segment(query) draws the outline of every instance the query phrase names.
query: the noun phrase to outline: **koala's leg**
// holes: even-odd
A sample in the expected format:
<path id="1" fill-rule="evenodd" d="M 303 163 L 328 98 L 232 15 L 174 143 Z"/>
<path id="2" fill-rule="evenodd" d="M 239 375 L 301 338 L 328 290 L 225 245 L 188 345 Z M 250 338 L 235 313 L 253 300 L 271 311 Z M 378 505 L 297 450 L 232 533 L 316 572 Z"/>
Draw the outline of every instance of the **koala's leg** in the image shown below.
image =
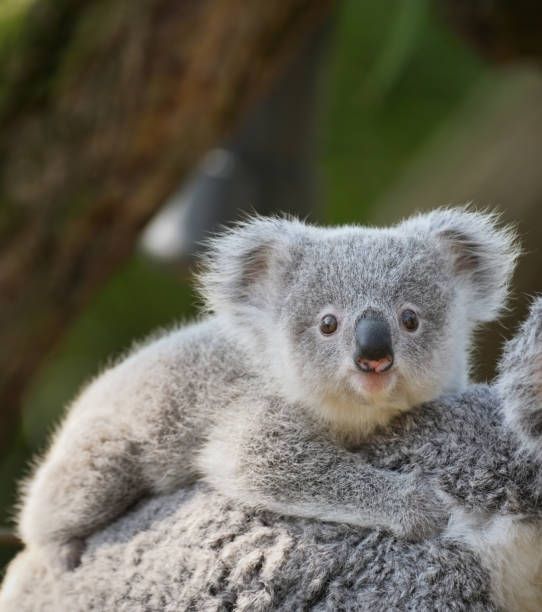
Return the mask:
<path id="1" fill-rule="evenodd" d="M 78 435 L 69 427 L 62 431 L 46 459 L 25 487 L 19 521 L 19 533 L 25 544 L 32 547 L 36 546 L 48 551 L 49 560 L 65 570 L 76 566 L 83 551 L 85 538 L 99 528 L 115 519 L 137 500 L 148 494 L 169 492 L 194 479 L 194 473 L 187 455 L 195 452 L 182 437 L 173 435 L 162 441 L 159 448 L 145 439 L 141 440 L 131 427 L 127 428 L 120 422 L 103 418 L 77 421 Z"/>
<path id="2" fill-rule="evenodd" d="M 502 400 L 502 408 L 506 423 L 519 438 L 522 444 L 537 458 L 542 460 L 542 296 L 532 302 L 527 318 L 514 338 L 505 344 L 499 367 L 499 375 L 497 379 L 497 387 Z"/>
<path id="3" fill-rule="evenodd" d="M 198 465 L 206 481 L 225 494 L 247 504 L 285 514 L 353 524 L 363 527 L 384 527 L 400 537 L 418 539 L 438 533 L 447 523 L 447 513 L 443 504 L 430 487 L 415 476 L 375 468 L 366 463 L 359 453 L 350 452 L 328 437 L 297 408 L 277 400 L 261 400 L 237 405 L 235 414 L 229 413 L 211 433 L 198 458 Z"/>
<path id="4" fill-rule="evenodd" d="M 138 455 L 139 449 L 124 430 L 115 423 L 91 420 L 80 424 L 89 428 L 86 433 L 72 438 L 69 431 L 61 433 L 48 457 L 25 487 L 24 500 L 19 519 L 19 532 L 26 545 L 51 548 L 51 556 L 67 567 L 74 567 L 83 549 L 83 540 L 88 535 L 117 516 L 143 494 L 143 483 Z"/>
<path id="5" fill-rule="evenodd" d="M 193 479 L 192 458 L 205 426 L 204 410 L 193 410 L 199 403 L 199 388 L 191 388 L 192 381 L 202 379 L 193 375 L 197 354 L 196 348 L 190 353 L 181 341 L 169 336 L 142 349 L 103 374 L 87 387 L 74 404 L 45 457 L 31 479 L 24 485 L 19 518 L 19 534 L 27 546 L 53 550 L 52 559 L 65 559 L 65 566 L 74 566 L 83 548 L 82 540 L 98 528 L 112 521 L 139 498 L 147 494 L 169 492 Z"/>

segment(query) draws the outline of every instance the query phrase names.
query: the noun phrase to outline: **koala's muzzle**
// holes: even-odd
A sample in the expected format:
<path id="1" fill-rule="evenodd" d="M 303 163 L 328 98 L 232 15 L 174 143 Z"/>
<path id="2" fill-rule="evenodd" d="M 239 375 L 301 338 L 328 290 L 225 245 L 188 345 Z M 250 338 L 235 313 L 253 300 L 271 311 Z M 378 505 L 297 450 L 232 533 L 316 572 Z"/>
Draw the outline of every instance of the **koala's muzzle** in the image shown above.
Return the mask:
<path id="1" fill-rule="evenodd" d="M 393 353 L 390 327 L 386 321 L 378 318 L 364 317 L 359 320 L 355 328 L 356 350 L 354 356 L 354 360 L 358 368 L 364 372 L 371 372 L 380 373 L 389 370 L 393 364 Z"/>

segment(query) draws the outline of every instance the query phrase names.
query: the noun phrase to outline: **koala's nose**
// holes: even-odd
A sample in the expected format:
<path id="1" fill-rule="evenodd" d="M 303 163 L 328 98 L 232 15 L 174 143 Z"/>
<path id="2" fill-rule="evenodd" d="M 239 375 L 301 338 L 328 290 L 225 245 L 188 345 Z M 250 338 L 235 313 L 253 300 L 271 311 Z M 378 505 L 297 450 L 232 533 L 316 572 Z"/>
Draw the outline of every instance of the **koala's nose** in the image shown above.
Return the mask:
<path id="1" fill-rule="evenodd" d="M 391 368 L 393 364 L 393 352 L 390 327 L 387 322 L 381 319 L 368 317 L 365 317 L 360 319 L 355 328 L 356 350 L 354 356 L 354 360 L 358 368 L 365 372 L 384 372 Z"/>

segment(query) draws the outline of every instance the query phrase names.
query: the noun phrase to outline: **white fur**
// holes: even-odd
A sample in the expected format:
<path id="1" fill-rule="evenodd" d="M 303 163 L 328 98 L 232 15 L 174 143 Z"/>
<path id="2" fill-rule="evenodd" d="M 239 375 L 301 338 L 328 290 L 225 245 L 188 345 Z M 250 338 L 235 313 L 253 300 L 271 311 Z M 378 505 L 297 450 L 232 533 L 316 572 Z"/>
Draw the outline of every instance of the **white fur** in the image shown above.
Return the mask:
<path id="1" fill-rule="evenodd" d="M 542 608 L 542 523 L 522 516 L 487 516 L 467 512 L 457 507 L 454 510 L 445 536 L 462 542 L 477 553 L 490 574 L 493 599 L 499 607 L 510 612 L 539 612 Z"/>

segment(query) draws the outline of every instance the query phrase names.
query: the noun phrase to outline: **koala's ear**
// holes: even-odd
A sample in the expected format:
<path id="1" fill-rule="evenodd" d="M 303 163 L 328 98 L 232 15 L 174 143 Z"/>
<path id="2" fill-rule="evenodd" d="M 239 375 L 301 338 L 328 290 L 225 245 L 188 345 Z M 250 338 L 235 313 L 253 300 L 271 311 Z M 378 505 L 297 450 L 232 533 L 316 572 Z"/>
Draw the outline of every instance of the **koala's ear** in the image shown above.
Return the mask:
<path id="1" fill-rule="evenodd" d="M 303 224 L 295 219 L 255 217 L 247 221 L 240 223 L 209 241 L 207 253 L 202 257 L 202 268 L 198 276 L 198 288 L 204 299 L 207 310 L 215 313 L 239 316 L 261 313 L 269 308 L 278 297 L 281 280 L 285 271 L 292 261 L 294 248 L 299 239 Z"/>
<path id="2" fill-rule="evenodd" d="M 465 281 L 470 290 L 471 299 L 469 303 L 472 319 L 481 322 L 494 320 L 505 304 L 510 283 L 520 251 L 516 233 L 511 227 L 499 226 L 499 214 L 493 213 L 475 212 L 466 207 L 440 209 L 409 219 L 401 225 L 419 235 L 429 234 L 437 240 L 439 247 L 449 255 L 458 278 Z"/>

